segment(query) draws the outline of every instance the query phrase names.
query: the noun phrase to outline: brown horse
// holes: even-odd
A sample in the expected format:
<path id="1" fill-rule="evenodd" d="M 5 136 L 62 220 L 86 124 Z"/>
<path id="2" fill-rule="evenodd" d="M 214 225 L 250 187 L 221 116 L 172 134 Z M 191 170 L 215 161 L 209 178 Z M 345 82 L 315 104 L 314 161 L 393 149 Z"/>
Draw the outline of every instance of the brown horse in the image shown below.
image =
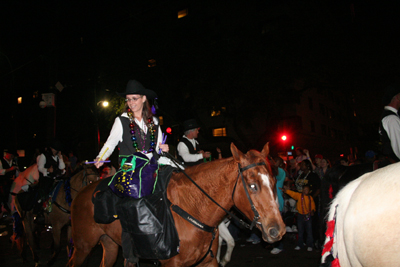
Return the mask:
<path id="1" fill-rule="evenodd" d="M 285 226 L 282 220 L 278 209 L 275 182 L 267 156 L 269 152 L 268 142 L 261 152 L 251 150 L 245 154 L 241 153 L 234 144 L 231 144 L 232 157 L 198 165 L 186 169 L 185 172 L 212 198 L 224 208 L 228 210 L 235 205 L 241 212 L 249 218 L 255 217 L 244 187 L 246 188 L 259 216 L 256 225 L 261 232 L 264 240 L 271 243 L 280 240 L 285 233 Z M 100 266 L 112 266 L 117 259 L 118 247 L 121 243 L 121 234 L 122 230 L 120 221 L 116 220 L 110 224 L 97 224 L 94 220 L 94 208 L 91 198 L 98 183 L 93 183 L 81 191 L 74 200 L 71 206 L 72 233 L 74 245 L 74 251 L 68 266 L 80 266 L 94 246 L 101 240 L 103 248 L 103 258 Z M 182 173 L 173 173 L 167 189 L 168 199 L 175 205 L 179 206 L 199 221 L 213 227 L 217 227 L 226 213 L 208 198 Z M 162 266 L 190 266 L 197 263 L 203 256 L 208 255 L 198 266 L 218 266 L 216 258 L 207 253 L 212 239 L 212 233 L 203 231 L 173 212 L 173 216 L 180 240 L 180 250 L 179 254 L 167 260 L 160 260 Z M 217 252 L 218 241 L 214 241 L 211 247 L 214 256 Z M 215 239 L 218 240 L 218 232 Z"/>
<path id="2" fill-rule="evenodd" d="M 86 165 L 81 168 L 82 169 L 70 178 L 69 189 L 65 189 L 65 184 L 61 185 L 55 201 L 52 206 L 52 210 L 50 213 L 44 212 L 45 218 L 45 224 L 52 225 L 53 245 L 54 252 L 47 265 L 52 265 L 55 261 L 61 249 L 60 247 L 61 229 L 65 226 L 70 224 L 70 208 L 66 199 L 66 190 L 70 191 L 71 198 L 74 199 L 80 190 L 87 185 L 95 181 L 99 180 L 99 175 L 98 170 L 93 166 Z M 25 243 L 26 238 L 31 250 L 35 264 L 35 266 L 39 265 L 39 259 L 36 252 L 38 248 L 35 239 L 35 233 L 34 235 L 35 228 L 34 215 L 33 210 L 27 211 L 23 211 L 18 200 L 18 196 L 15 199 L 15 206 L 22 220 L 24 228 L 25 234 L 19 241 L 18 247 L 20 248 L 22 257 L 24 257 L 26 248 Z M 68 231 L 68 240 L 70 240 L 71 234 L 70 225 Z"/>

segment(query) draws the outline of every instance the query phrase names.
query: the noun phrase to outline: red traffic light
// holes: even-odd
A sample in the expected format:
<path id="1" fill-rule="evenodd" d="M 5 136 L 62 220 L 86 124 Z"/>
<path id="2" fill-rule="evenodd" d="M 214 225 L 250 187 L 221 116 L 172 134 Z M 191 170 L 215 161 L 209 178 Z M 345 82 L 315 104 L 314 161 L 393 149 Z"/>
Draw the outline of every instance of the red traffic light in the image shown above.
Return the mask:
<path id="1" fill-rule="evenodd" d="M 172 131 L 171 127 L 167 127 L 166 130 L 167 133 L 170 134 L 172 133 Z"/>
<path id="2" fill-rule="evenodd" d="M 287 140 L 287 136 L 286 135 L 282 135 L 281 138 L 284 142 L 285 141 Z"/>

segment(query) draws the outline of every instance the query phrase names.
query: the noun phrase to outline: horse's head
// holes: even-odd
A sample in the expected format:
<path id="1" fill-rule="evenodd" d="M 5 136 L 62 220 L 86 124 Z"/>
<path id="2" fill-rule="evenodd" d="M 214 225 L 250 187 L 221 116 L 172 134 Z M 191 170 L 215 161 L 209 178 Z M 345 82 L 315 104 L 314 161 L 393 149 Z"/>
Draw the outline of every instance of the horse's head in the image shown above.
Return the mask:
<path id="1" fill-rule="evenodd" d="M 89 184 L 98 181 L 100 178 L 100 174 L 98 170 L 94 165 L 95 164 L 85 164 L 81 167 L 83 167 L 83 179 L 86 184 Z"/>
<path id="2" fill-rule="evenodd" d="M 256 226 L 261 230 L 263 238 L 267 242 L 272 243 L 280 240 L 285 233 L 285 226 L 283 222 L 279 211 L 276 190 L 276 180 L 272 173 L 271 167 L 267 157 L 269 153 L 269 147 L 267 142 L 261 153 L 255 150 L 251 150 L 245 154 L 238 150 L 232 142 L 231 149 L 234 160 L 238 165 L 239 169 L 239 175 L 233 198 L 236 207 L 241 211 L 249 218 L 254 218 L 253 222 L 256 221 Z M 259 218 L 256 217 L 258 213 Z"/>

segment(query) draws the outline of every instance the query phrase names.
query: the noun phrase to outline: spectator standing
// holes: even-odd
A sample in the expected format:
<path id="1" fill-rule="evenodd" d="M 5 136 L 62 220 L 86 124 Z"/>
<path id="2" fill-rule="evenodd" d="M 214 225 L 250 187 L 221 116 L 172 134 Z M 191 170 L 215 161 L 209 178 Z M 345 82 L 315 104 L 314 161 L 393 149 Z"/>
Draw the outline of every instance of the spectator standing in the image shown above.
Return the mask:
<path id="1" fill-rule="evenodd" d="M 319 167 L 316 167 L 315 171 L 321 180 L 322 180 L 326 173 L 326 172 L 329 168 L 327 159 L 321 159 L 319 165 Z"/>
<path id="2" fill-rule="evenodd" d="M 278 172 L 276 176 L 276 185 L 278 200 L 279 206 L 279 210 L 283 219 L 284 206 L 284 202 L 283 193 L 280 189 L 283 188 L 283 183 L 284 185 L 285 180 L 287 180 L 287 176 L 286 171 L 282 168 L 284 164 L 283 158 L 279 157 L 275 157 L 274 160 Z M 283 240 L 280 240 L 274 244 L 274 248 L 271 250 L 271 254 L 277 254 L 283 251 Z"/>
<path id="3" fill-rule="evenodd" d="M 309 156 L 307 156 L 303 148 L 299 147 L 298 146 L 295 150 L 296 156 L 295 160 L 296 162 L 296 169 L 297 171 L 300 170 L 300 163 L 304 160 L 309 159 Z M 307 151 L 308 153 L 308 150 Z"/>
<path id="4" fill-rule="evenodd" d="M 73 173 L 76 169 L 78 159 L 77 158 L 74 154 L 73 151 L 70 151 L 69 154 L 69 159 L 71 171 Z"/>
<path id="5" fill-rule="evenodd" d="M 313 198 L 310 194 L 310 186 L 304 185 L 302 193 L 296 192 L 289 190 L 285 187 L 281 190 L 287 194 L 294 199 L 297 200 L 297 204 L 296 204 L 298 212 L 297 217 L 298 239 L 298 243 L 294 250 L 300 250 L 304 245 L 304 235 L 306 232 L 307 236 L 306 243 L 307 247 L 307 251 L 312 251 L 313 249 L 312 219 L 311 218 L 316 210 L 315 205 Z"/>

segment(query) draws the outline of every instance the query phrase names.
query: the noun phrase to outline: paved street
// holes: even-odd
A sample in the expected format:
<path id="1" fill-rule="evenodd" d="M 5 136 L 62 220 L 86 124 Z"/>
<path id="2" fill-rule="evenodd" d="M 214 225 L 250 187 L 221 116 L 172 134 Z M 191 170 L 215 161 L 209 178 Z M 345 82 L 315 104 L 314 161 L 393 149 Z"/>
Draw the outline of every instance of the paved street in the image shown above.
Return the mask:
<path id="1" fill-rule="evenodd" d="M 234 249 L 231 262 L 226 266 L 230 267 L 241 266 L 255 267 L 266 266 L 270 267 L 291 266 L 302 267 L 319 266 L 320 255 L 319 251 L 308 252 L 304 249 L 299 251 L 294 251 L 295 243 L 295 238 L 294 234 L 289 234 L 285 236 L 284 245 L 284 251 L 276 255 L 272 255 L 269 251 L 273 248 L 268 244 L 263 242 L 254 245 L 245 241 L 245 237 L 241 236 Z M 23 263 L 19 255 L 16 247 L 11 248 L 11 244 L 9 241 L 12 231 L 12 226 L 7 223 L 6 228 L 0 229 L 0 233 L 7 231 L 8 235 L 4 236 L 0 236 L 0 266 L 5 267 L 33 266 L 32 257 L 29 250 L 28 257 L 28 262 Z M 45 264 L 50 257 L 51 237 L 51 232 L 43 232 L 41 242 L 41 249 L 39 253 L 41 266 L 45 266 Z M 88 259 L 85 266 L 91 267 L 100 265 L 102 251 L 100 246 L 97 246 Z M 61 253 L 54 266 L 57 267 L 65 266 L 67 262 L 67 253 L 65 248 L 66 242 L 66 233 L 64 233 L 62 241 L 64 245 Z M 141 261 L 140 267 L 155 266 L 149 261 Z M 123 261 L 120 256 L 115 266 L 123 266 Z M 5 225 L 4 219 L 0 224 Z M 223 245 L 223 250 L 227 247 Z"/>

